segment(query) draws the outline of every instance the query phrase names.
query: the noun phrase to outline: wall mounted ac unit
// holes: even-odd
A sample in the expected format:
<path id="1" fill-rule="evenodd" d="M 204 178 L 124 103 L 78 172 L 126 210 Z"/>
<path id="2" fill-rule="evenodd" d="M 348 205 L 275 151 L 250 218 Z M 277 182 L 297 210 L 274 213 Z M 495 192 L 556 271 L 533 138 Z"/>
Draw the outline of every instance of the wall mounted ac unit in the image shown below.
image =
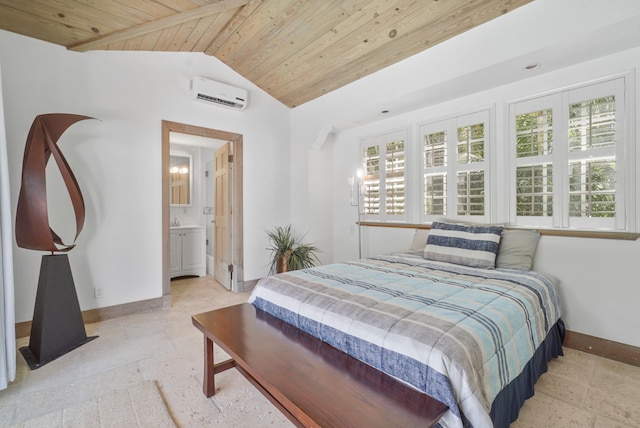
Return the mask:
<path id="1" fill-rule="evenodd" d="M 211 103 L 238 110 L 243 110 L 247 107 L 248 95 L 247 90 L 229 85 L 202 77 L 195 77 L 191 80 L 190 87 L 190 93 L 193 98 L 204 102 Z"/>

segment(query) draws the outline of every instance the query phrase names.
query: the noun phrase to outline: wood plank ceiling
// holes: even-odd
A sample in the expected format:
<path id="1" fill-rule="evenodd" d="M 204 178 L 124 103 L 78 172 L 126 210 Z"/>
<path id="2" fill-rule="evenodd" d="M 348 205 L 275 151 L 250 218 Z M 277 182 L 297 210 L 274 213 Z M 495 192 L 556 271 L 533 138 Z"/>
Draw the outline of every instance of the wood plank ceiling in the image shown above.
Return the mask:
<path id="1" fill-rule="evenodd" d="M 108 50 L 203 52 L 218 59 L 289 107 L 295 107 L 431 47 L 441 42 L 528 3 L 533 0 L 168 0 L 0 0 L 0 29 L 51 42 L 75 51 Z"/>

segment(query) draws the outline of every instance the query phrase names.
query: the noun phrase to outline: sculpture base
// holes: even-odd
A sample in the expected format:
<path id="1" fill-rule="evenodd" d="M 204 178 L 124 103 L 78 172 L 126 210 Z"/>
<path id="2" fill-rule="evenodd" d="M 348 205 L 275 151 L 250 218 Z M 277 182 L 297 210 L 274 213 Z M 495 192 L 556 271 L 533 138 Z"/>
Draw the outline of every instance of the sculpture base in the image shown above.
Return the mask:
<path id="1" fill-rule="evenodd" d="M 59 354 L 54 356 L 49 359 L 45 361 L 40 360 L 32 353 L 30 348 L 27 346 L 19 348 L 19 352 L 20 351 L 27 364 L 31 370 L 35 370 L 65 354 L 72 351 L 77 348 L 97 338 L 99 336 L 87 336 L 86 339 L 79 343 L 75 344 L 72 348 L 61 350 Z"/>
<path id="2" fill-rule="evenodd" d="M 95 335 L 87 338 L 67 254 L 59 255 L 46 255 L 42 258 L 40 274 L 31 329 L 29 346 L 20 348 L 21 353 L 32 370 L 36 369 L 98 337 Z"/>

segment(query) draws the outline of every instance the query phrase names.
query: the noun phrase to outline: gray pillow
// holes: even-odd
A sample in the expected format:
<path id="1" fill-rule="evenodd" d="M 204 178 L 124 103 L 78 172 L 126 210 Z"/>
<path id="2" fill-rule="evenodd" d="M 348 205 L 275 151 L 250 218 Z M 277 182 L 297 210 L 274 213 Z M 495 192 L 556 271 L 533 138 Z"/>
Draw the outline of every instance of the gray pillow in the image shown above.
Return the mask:
<path id="1" fill-rule="evenodd" d="M 410 247 L 410 251 L 424 251 L 428 237 L 429 231 L 428 229 L 416 229 L 412 243 Z"/>
<path id="2" fill-rule="evenodd" d="M 502 268 L 528 271 L 532 268 L 534 257 L 540 236 L 539 231 L 523 230 L 503 230 L 497 255 L 496 262 L 496 268 Z"/>

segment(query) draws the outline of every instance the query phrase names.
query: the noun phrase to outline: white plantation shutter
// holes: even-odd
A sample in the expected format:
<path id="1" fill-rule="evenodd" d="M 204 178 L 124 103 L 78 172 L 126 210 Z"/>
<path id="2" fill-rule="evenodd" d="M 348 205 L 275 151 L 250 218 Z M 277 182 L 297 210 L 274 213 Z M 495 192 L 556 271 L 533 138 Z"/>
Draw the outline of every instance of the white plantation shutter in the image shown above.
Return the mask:
<path id="1" fill-rule="evenodd" d="M 370 146 L 365 147 L 364 153 L 363 178 L 363 189 L 364 193 L 363 198 L 363 213 L 366 215 L 378 215 L 380 211 L 380 147 L 378 143 Z"/>
<path id="2" fill-rule="evenodd" d="M 386 143 L 385 174 L 385 207 L 387 215 L 403 215 L 405 212 L 405 139 L 391 141 Z"/>
<path id="3" fill-rule="evenodd" d="M 447 126 L 444 123 L 440 124 L 435 124 L 431 127 L 426 127 L 423 131 L 427 133 L 422 136 L 423 146 L 423 163 L 422 167 L 423 173 L 423 214 L 426 216 L 443 216 L 447 215 L 447 158 L 448 136 L 447 130 L 441 130 Z M 430 128 L 437 129 L 437 131 L 429 132 Z"/>
<path id="4" fill-rule="evenodd" d="M 479 111 L 416 124 L 416 138 L 411 140 L 411 127 L 361 139 L 363 180 L 361 213 L 367 221 L 427 223 L 446 218 L 463 222 L 490 223 L 498 220 L 522 227 L 636 232 L 636 184 L 635 180 L 636 150 L 631 124 L 631 110 L 625 97 L 631 74 L 627 74 L 601 81 L 506 103 L 504 118 L 496 118 L 492 107 Z M 495 135 L 505 135 L 504 146 L 494 147 Z M 490 130 L 492 123 L 504 124 L 508 129 Z"/>
<path id="5" fill-rule="evenodd" d="M 362 211 L 366 220 L 381 221 L 406 221 L 406 150 L 408 138 L 408 130 L 402 130 L 362 140 L 363 160 L 363 193 L 362 198 L 363 204 Z"/>
<path id="6" fill-rule="evenodd" d="M 511 124 L 511 136 L 512 149 L 514 154 L 512 162 L 515 168 L 514 186 L 515 190 L 515 202 L 512 223 L 549 227 L 553 227 L 554 201 L 554 125 L 560 121 L 560 117 L 554 117 L 553 97 L 544 97 L 511 106 L 512 117 Z"/>
<path id="7" fill-rule="evenodd" d="M 431 123 L 420 125 L 419 141 L 421 163 L 420 165 L 422 206 L 420 218 L 421 222 L 434 221 L 441 217 L 465 219 L 472 218 L 478 221 L 487 221 L 489 217 L 488 202 L 489 189 L 488 160 L 489 124 L 490 112 L 486 110 L 480 112 Z"/>
<path id="8" fill-rule="evenodd" d="M 518 225 L 569 228 L 623 230 L 627 228 L 628 206 L 625 202 L 625 164 L 623 154 L 625 150 L 625 122 L 624 77 L 613 80 L 553 94 L 548 96 L 514 103 L 510 107 L 510 138 L 512 154 L 512 187 L 511 222 Z"/>

